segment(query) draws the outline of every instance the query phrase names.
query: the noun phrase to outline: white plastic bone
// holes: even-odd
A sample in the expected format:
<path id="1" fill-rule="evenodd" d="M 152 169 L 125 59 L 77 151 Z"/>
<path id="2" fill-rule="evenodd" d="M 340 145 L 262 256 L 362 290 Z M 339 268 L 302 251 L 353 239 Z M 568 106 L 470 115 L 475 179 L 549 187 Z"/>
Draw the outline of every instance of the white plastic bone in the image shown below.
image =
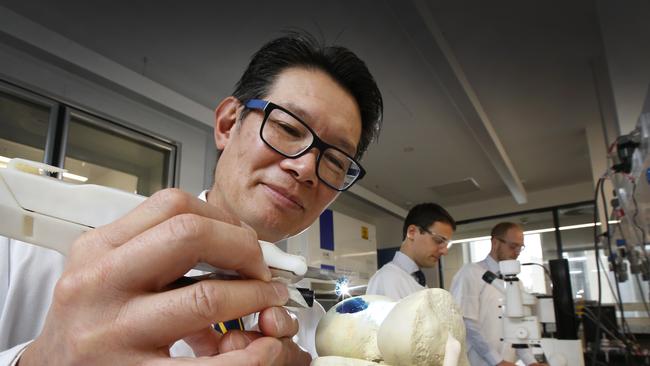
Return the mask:
<path id="1" fill-rule="evenodd" d="M 463 344 L 465 339 L 465 328 L 461 313 L 448 292 L 442 289 L 432 288 L 414 293 L 399 301 L 380 326 L 377 338 L 378 346 L 384 361 L 394 366 L 421 366 L 428 365 L 439 366 L 443 365 L 448 338 L 450 334 L 456 339 L 461 341 L 461 356 L 455 365 L 466 365 L 467 361 Z"/>
<path id="2" fill-rule="evenodd" d="M 367 303 L 367 309 L 349 314 L 337 311 L 338 306 L 356 298 L 349 298 L 332 307 L 318 325 L 316 336 L 316 345 L 319 356 L 338 356 L 344 358 L 331 361 L 341 361 L 340 365 L 357 365 L 357 359 L 378 362 L 383 365 L 402 366 L 402 365 L 467 366 L 468 362 L 465 352 L 465 328 L 460 311 L 447 291 L 439 289 L 426 289 L 413 294 L 397 302 L 382 296 L 367 295 L 359 297 Z M 320 363 L 320 357 L 311 365 L 327 365 L 336 363 Z"/>
<path id="3" fill-rule="evenodd" d="M 373 361 L 382 359 L 377 344 L 377 332 L 383 320 L 396 304 L 393 300 L 385 296 L 371 295 L 365 295 L 354 298 L 347 299 L 332 307 L 320 321 L 316 333 L 316 348 L 319 356 L 338 356 L 369 360 Z M 364 310 L 351 313 L 342 313 L 338 312 L 339 307 L 347 303 L 360 299 L 369 306 Z"/>

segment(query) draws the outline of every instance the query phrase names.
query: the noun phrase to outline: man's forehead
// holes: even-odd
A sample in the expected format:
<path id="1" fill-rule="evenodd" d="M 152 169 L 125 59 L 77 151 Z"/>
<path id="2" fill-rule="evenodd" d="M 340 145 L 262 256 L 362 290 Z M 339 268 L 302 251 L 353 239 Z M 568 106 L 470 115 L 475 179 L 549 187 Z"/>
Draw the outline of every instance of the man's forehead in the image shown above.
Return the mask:
<path id="1" fill-rule="evenodd" d="M 316 120 L 319 116 L 315 116 L 310 112 L 298 104 L 291 101 L 286 101 L 282 106 L 286 108 L 290 111 L 296 115 L 311 127 L 313 128 L 313 125 L 309 122 Z M 334 134 L 334 136 L 330 137 L 328 142 L 340 148 L 345 151 L 352 152 L 356 152 L 356 145 L 348 135 L 344 134 Z M 353 121 L 349 121 L 349 123 L 353 123 Z"/>
<path id="2" fill-rule="evenodd" d="M 361 126 L 361 118 L 358 103 L 354 97 L 327 73 L 321 70 L 293 67 L 284 70 L 278 74 L 269 90 L 266 99 L 285 108 L 303 120 L 307 125 L 316 130 L 323 128 L 317 124 L 328 120 L 328 113 L 331 118 L 346 111 L 341 107 L 349 102 L 350 112 L 336 130 L 329 130 L 328 136 L 318 136 L 329 143 L 353 155 L 355 155 L 360 138 Z M 356 121 L 360 130 L 358 136 L 351 136 L 349 129 L 354 130 Z M 291 90 L 294 85 L 297 85 L 296 90 Z M 332 99 L 338 102 L 331 102 L 327 99 Z M 307 90 L 308 95 L 301 95 Z"/>
<path id="3" fill-rule="evenodd" d="M 523 235 L 523 230 L 519 227 L 510 227 L 512 228 L 508 229 L 506 233 L 509 234 Z"/>
<path id="4" fill-rule="evenodd" d="M 437 231 L 446 231 L 450 233 L 450 234 L 453 233 L 453 229 L 452 225 L 444 221 L 435 221 L 428 227 Z M 441 232 L 440 232 L 439 234 L 446 234 Z"/>
<path id="5" fill-rule="evenodd" d="M 506 233 L 506 236 L 512 238 L 523 238 L 524 234 L 522 229 L 515 227 L 508 229 Z"/>

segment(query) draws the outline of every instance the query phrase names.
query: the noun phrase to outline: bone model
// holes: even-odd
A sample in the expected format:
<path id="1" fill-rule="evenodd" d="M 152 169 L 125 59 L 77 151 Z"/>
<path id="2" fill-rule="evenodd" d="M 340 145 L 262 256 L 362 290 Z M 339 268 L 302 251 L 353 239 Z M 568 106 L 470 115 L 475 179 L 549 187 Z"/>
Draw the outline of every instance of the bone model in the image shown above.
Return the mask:
<path id="1" fill-rule="evenodd" d="M 465 354 L 465 329 L 461 313 L 448 292 L 441 289 L 425 289 L 396 302 L 385 296 L 367 295 L 346 299 L 331 308 L 319 323 L 316 334 L 316 346 L 319 357 L 312 362 L 312 366 L 342 365 L 359 366 L 378 364 L 397 366 L 407 365 L 464 366 L 468 364 Z"/>

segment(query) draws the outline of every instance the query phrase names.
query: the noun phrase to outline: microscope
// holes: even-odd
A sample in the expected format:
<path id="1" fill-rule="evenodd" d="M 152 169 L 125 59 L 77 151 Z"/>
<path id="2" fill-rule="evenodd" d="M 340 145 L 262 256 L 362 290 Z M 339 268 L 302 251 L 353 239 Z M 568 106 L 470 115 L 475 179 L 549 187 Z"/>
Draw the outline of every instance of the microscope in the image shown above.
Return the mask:
<path id="1" fill-rule="evenodd" d="M 503 342 L 510 345 L 514 348 L 540 347 L 543 352 L 549 366 L 584 366 L 582 347 L 580 340 L 572 340 L 549 338 L 542 338 L 541 324 L 556 323 L 554 309 L 553 298 L 546 296 L 538 297 L 526 292 L 517 275 L 521 272 L 521 266 L 518 260 L 507 260 L 499 262 L 499 266 L 503 279 L 489 271 L 485 272 L 482 279 L 500 291 L 504 297 L 501 316 L 503 329 Z"/>

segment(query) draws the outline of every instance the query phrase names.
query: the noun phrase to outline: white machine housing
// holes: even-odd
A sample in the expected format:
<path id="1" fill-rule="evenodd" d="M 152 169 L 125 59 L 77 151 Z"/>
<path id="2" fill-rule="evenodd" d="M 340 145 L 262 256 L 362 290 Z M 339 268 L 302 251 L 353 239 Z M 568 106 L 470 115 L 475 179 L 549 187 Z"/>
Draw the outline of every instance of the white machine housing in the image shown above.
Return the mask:
<path id="1" fill-rule="evenodd" d="M 500 270 L 504 280 L 496 279 L 489 283 L 504 294 L 503 325 L 504 342 L 509 343 L 516 347 L 541 347 L 547 360 L 548 366 L 584 366 L 582 347 L 580 340 L 563 340 L 548 338 L 541 338 L 540 322 L 555 322 L 553 307 L 553 302 L 551 298 L 545 298 L 538 301 L 536 297 L 524 290 L 523 286 L 516 276 L 520 273 L 521 266 L 517 260 L 499 261 Z"/>
<path id="2" fill-rule="evenodd" d="M 537 299 L 533 296 L 525 291 L 516 275 L 521 271 L 520 263 L 516 260 L 499 261 L 500 271 L 503 277 L 505 300 L 504 318 L 503 327 L 504 341 L 513 345 L 513 347 L 527 347 L 530 345 L 536 346 L 540 345 L 541 335 L 540 324 L 536 316 L 533 315 L 533 309 L 537 303 Z"/>

